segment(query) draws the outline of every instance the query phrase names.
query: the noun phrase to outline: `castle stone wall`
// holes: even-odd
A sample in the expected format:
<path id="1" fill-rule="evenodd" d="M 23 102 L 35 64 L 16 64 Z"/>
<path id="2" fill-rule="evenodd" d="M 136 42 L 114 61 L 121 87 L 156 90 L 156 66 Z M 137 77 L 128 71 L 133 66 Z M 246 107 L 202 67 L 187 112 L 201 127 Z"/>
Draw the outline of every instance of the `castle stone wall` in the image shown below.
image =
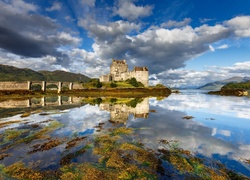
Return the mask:
<path id="1" fill-rule="evenodd" d="M 148 69 L 145 67 L 135 67 L 133 71 L 128 71 L 128 66 L 126 62 L 126 60 L 112 60 L 112 63 L 110 67 L 110 74 L 104 75 L 99 77 L 100 82 L 104 82 L 119 81 L 124 81 L 126 80 L 134 77 L 135 78 L 147 87 L 148 85 L 148 75 L 149 77 Z"/>

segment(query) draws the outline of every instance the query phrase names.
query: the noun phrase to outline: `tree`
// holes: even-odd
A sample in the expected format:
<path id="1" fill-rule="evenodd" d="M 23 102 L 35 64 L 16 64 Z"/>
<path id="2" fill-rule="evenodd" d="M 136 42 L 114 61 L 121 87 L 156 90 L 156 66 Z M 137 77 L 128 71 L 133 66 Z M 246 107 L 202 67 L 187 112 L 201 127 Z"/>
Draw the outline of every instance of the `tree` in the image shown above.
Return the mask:
<path id="1" fill-rule="evenodd" d="M 114 88 L 118 86 L 117 85 L 115 82 L 111 82 L 110 87 Z"/>
<path id="2" fill-rule="evenodd" d="M 139 83 L 137 82 L 136 78 L 132 77 L 134 78 L 127 79 L 126 82 L 127 82 L 133 86 L 135 87 L 139 87 Z"/>

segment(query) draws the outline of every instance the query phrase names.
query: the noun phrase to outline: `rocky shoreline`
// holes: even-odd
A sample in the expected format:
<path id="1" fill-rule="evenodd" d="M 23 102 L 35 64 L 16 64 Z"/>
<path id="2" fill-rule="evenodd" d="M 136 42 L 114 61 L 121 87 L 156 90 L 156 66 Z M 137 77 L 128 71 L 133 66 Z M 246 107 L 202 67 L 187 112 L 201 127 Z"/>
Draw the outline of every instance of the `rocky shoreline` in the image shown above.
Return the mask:
<path id="1" fill-rule="evenodd" d="M 247 91 L 243 89 L 222 89 L 219 91 L 209 91 L 208 94 L 220 95 L 225 96 L 248 96 L 248 91 Z"/>

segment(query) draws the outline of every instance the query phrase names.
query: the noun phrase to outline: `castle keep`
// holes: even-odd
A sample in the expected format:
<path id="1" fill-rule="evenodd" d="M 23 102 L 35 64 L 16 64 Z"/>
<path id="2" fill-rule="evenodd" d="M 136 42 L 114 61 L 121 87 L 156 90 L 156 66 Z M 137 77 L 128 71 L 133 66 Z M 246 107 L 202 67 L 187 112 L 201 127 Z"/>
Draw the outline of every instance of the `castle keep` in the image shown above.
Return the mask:
<path id="1" fill-rule="evenodd" d="M 135 68 L 131 71 L 128 70 L 128 64 L 127 66 L 126 60 L 114 60 L 113 58 L 110 68 L 110 74 L 100 76 L 100 82 L 104 82 L 119 81 L 124 81 L 131 78 L 136 78 L 136 80 L 141 82 L 146 88 L 148 85 L 148 71 L 147 67 L 133 67 Z"/>

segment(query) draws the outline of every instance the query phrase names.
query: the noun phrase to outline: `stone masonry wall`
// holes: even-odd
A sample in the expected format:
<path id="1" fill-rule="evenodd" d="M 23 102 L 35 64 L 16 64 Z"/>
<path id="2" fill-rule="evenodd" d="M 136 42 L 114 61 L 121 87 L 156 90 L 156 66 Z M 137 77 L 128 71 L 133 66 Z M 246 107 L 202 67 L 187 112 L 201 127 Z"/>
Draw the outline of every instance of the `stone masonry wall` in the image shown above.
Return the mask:
<path id="1" fill-rule="evenodd" d="M 63 84 L 66 85 L 70 86 L 71 83 L 69 82 L 47 82 L 43 81 L 35 82 L 33 83 L 29 81 L 25 82 L 17 82 L 11 81 L 9 82 L 0 82 L 0 91 L 3 90 L 1 91 L 10 90 L 30 90 L 31 84 L 39 84 L 43 86 L 44 84 L 42 83 L 45 83 L 45 86 L 51 84 L 55 84 L 57 85 L 60 90 L 62 88 L 59 88 L 59 84 L 61 87 Z M 73 89 L 84 89 L 82 85 L 83 84 L 77 83 L 73 83 Z"/>
<path id="2" fill-rule="evenodd" d="M 28 83 L 26 82 L 15 82 L 11 81 L 13 82 L 0 82 L 0 90 L 28 90 Z"/>

